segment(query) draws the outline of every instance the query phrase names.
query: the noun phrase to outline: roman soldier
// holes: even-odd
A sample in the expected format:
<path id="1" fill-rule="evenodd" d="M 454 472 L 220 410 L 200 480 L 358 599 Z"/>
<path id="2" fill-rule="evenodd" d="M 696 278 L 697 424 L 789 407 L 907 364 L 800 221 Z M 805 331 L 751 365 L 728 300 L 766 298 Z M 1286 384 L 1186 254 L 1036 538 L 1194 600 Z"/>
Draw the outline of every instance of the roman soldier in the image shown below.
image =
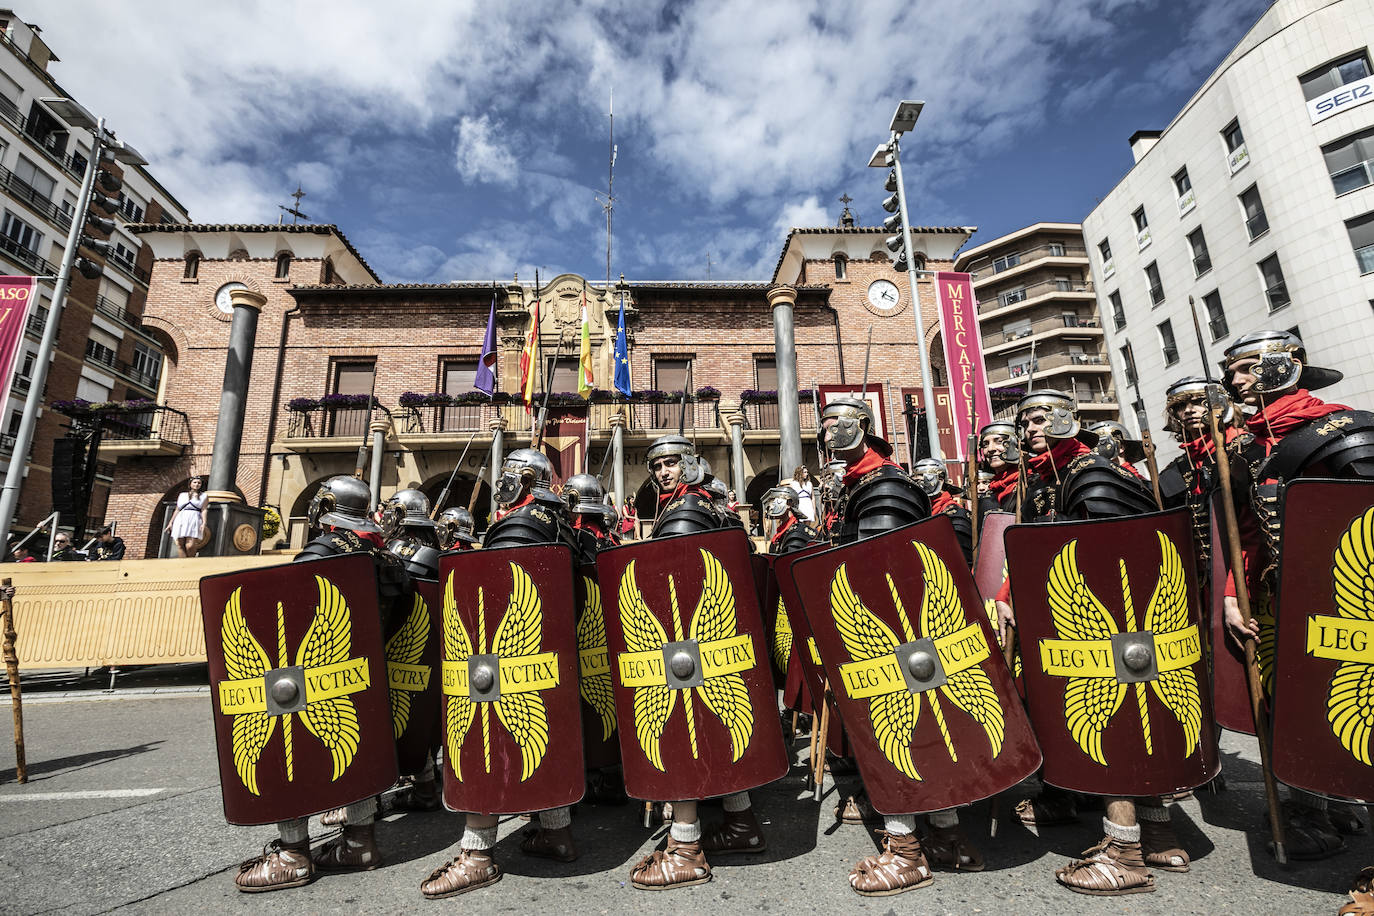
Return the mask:
<path id="1" fill-rule="evenodd" d="M 874 432 L 876 421 L 866 401 L 850 397 L 829 399 L 821 415 L 821 434 L 830 453 L 846 463 L 840 502 L 839 543 L 847 544 L 928 518 L 931 514 L 930 496 L 890 458 L 892 446 Z M 929 813 L 931 832 L 924 843 L 916 836 L 916 814 L 886 815 L 882 853 L 859 860 L 849 874 L 850 887 L 863 896 L 887 896 L 929 885 L 932 879 L 927 853 L 940 866 L 973 872 L 984 868 L 983 856 L 960 831 L 957 809 L 946 809 Z"/>
<path id="2" fill-rule="evenodd" d="M 723 797 L 724 823 L 703 834 L 696 800 L 676 800 L 672 806 L 672 822 L 665 847 L 639 861 L 631 870 L 632 885 L 639 889 L 658 890 L 697 885 L 710 881 L 713 872 L 705 854 L 762 853 L 767 845 L 747 792 L 739 792 Z M 647 468 L 658 489 L 657 508 L 650 538 L 701 533 L 731 526 L 724 511 L 716 506 L 708 487 L 710 476 L 704 461 L 697 456 L 691 440 L 679 435 L 666 435 L 652 442 L 646 454 Z"/>
<path id="3" fill-rule="evenodd" d="M 1081 426 L 1072 396 L 1055 390 L 1030 392 L 1017 403 L 1016 417 L 1027 459 L 1028 477 L 1022 513 L 1023 521 L 1038 522 L 1104 519 L 1150 513 L 1156 510 L 1152 495 L 1140 478 L 1094 449 L 1099 437 Z M 1187 871 L 1190 861 L 1175 837 L 1168 811 L 1158 798 L 1140 799 L 1107 796 L 1103 839 L 1080 858 L 1055 871 L 1059 882 L 1071 890 L 1085 894 L 1106 895 L 1153 891 L 1155 882 L 1147 866 L 1174 871 Z M 1014 623 L 1006 585 L 997 603 L 1001 623 Z"/>
<path id="4" fill-rule="evenodd" d="M 596 477 L 590 474 L 578 474 L 566 479 L 561 494 L 567 504 L 578 548 L 577 562 L 581 564 L 594 563 L 596 554 L 599 550 L 618 545 L 619 541 L 607 519 L 604 487 Z"/>
<path id="5" fill-rule="evenodd" d="M 1019 477 L 1020 452 L 1018 446 L 1019 437 L 1014 422 L 999 420 L 984 425 L 979 432 L 979 468 L 990 473 L 986 496 L 980 492 L 978 504 L 980 516 L 989 511 L 999 510 L 1012 512 L 1016 511 L 1016 494 Z"/>
<path id="6" fill-rule="evenodd" d="M 543 453 L 532 449 L 516 449 L 504 458 L 495 492 L 499 518 L 488 530 L 482 546 L 486 550 L 564 543 L 576 549 L 576 538 L 566 518 L 568 506 L 552 490 L 552 465 Z M 439 899 L 462 894 L 497 882 L 503 873 L 493 854 L 499 820 L 498 816 L 467 813 L 457 855 L 433 871 L 421 884 L 421 892 L 427 899 Z M 563 807 L 538 812 L 538 824 L 527 830 L 519 846 L 525 854 L 569 863 L 578 857 L 572 834 L 570 808 Z"/>
<path id="7" fill-rule="evenodd" d="M 1374 413 L 1322 401 L 1310 392 L 1340 382 L 1343 373 L 1309 364 L 1303 340 L 1289 331 L 1263 330 L 1241 336 L 1226 349 L 1222 363 L 1226 388 L 1252 412 L 1245 423 L 1249 437 L 1239 452 L 1243 472 L 1232 477 L 1237 502 L 1244 571 L 1230 570 L 1224 604 L 1226 628 L 1239 642 L 1260 636 L 1261 620 L 1253 618 L 1243 623 L 1236 596 L 1235 576 L 1245 575 L 1251 595 L 1273 595 L 1282 547 L 1280 535 L 1281 510 L 1285 486 L 1301 478 L 1374 479 Z M 1366 825 L 1349 806 L 1294 788 L 1286 812 L 1286 850 L 1295 859 L 1323 859 L 1346 849 L 1342 836 L 1366 832 Z"/>
<path id="8" fill-rule="evenodd" d="M 316 851 L 311 859 L 307 817 L 278 823 L 280 839 L 269 845 L 262 855 L 243 863 L 235 880 L 240 892 L 263 892 L 304 885 L 314 880 L 316 871 L 360 871 L 378 868 L 383 860 L 375 839 L 376 798 L 370 796 L 347 806 L 342 833 Z M 403 564 L 383 549 L 381 530 L 369 515 L 370 493 L 367 484 L 351 476 L 336 476 L 324 482 L 310 502 L 309 521 L 312 528 L 322 528 L 322 533 L 306 545 L 295 558 L 296 562 L 350 554 L 368 554 L 375 563 L 383 631 L 410 598 L 411 582 Z"/>
<path id="9" fill-rule="evenodd" d="M 949 516 L 966 561 L 971 567 L 973 560 L 973 537 L 971 514 L 958 498 L 964 494 L 964 490 L 949 483 L 947 471 L 943 461 L 931 458 L 917 460 L 911 473 L 918 484 L 931 500 L 931 515 L 942 514 Z"/>
<path id="10" fill-rule="evenodd" d="M 1096 449 L 1102 455 L 1148 483 L 1147 479 L 1134 465 L 1145 460 L 1146 456 L 1143 441 L 1130 436 L 1125 426 L 1118 421 L 1104 420 L 1094 424 L 1088 428 L 1099 437 Z"/>
<path id="11" fill-rule="evenodd" d="M 436 522 L 436 531 L 442 550 L 462 550 L 473 549 L 479 543 L 474 534 L 475 522 L 471 513 L 464 507 L 455 506 L 444 510 Z"/>
<path id="12" fill-rule="evenodd" d="M 823 541 L 824 537 L 811 523 L 800 514 L 798 493 L 789 486 L 782 485 L 767 490 L 762 499 L 764 515 L 775 525 L 769 544 L 769 554 L 787 553 Z"/>

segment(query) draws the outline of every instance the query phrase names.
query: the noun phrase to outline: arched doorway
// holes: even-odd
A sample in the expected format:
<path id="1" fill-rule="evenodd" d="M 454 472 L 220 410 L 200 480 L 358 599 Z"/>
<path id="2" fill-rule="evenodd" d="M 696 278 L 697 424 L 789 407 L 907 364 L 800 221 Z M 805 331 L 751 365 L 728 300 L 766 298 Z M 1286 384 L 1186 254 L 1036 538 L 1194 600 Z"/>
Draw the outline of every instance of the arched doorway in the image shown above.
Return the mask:
<path id="1" fill-rule="evenodd" d="M 779 467 L 774 466 L 759 473 L 752 478 L 746 488 L 743 502 L 755 507 L 761 507 L 764 493 L 776 486 L 782 478 Z"/>
<path id="2" fill-rule="evenodd" d="M 177 555 L 175 547 L 171 541 L 167 528 L 171 518 L 170 511 L 175 510 L 179 493 L 188 492 L 191 477 L 187 477 L 166 491 L 158 503 L 150 519 L 144 555 L 149 558 L 156 557 L 173 557 Z M 236 485 L 233 490 L 240 500 L 244 499 L 243 493 Z M 204 475 L 194 475 L 205 481 Z"/>

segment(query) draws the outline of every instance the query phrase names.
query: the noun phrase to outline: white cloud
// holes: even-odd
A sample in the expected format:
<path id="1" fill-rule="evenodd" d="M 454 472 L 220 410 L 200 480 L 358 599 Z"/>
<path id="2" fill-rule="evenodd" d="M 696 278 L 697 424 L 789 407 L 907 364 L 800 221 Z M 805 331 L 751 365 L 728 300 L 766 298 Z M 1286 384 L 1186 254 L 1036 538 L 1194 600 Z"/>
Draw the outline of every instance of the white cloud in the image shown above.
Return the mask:
<path id="1" fill-rule="evenodd" d="M 505 127 L 499 120 L 494 122 L 484 114 L 478 117 L 463 116 L 458 125 L 455 163 L 459 173 L 466 182 L 491 183 L 512 186 L 520 172 L 514 157 L 504 143 L 502 136 L 505 132 Z"/>
<path id="2" fill-rule="evenodd" d="M 794 227 L 817 227 L 829 225 L 836 222 L 835 216 L 826 208 L 821 205 L 816 195 L 810 195 L 803 201 L 785 205 L 772 225 L 773 233 L 781 239 Z"/>

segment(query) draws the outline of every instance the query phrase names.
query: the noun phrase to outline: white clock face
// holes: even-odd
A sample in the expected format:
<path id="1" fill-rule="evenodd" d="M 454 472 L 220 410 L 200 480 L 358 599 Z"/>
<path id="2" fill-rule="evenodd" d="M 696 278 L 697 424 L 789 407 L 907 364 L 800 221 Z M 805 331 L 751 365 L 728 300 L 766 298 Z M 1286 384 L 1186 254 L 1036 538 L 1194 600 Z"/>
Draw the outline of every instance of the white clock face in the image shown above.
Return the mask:
<path id="1" fill-rule="evenodd" d="M 869 303 L 876 309 L 887 311 L 895 308 L 900 302 L 900 294 L 898 288 L 893 282 L 886 280 L 876 280 L 868 287 L 867 296 Z"/>
<path id="2" fill-rule="evenodd" d="M 233 306 L 230 295 L 232 290 L 237 289 L 246 288 L 246 284 L 237 281 L 227 283 L 220 287 L 215 294 L 215 305 L 220 312 L 226 315 L 231 315 L 233 312 Z"/>

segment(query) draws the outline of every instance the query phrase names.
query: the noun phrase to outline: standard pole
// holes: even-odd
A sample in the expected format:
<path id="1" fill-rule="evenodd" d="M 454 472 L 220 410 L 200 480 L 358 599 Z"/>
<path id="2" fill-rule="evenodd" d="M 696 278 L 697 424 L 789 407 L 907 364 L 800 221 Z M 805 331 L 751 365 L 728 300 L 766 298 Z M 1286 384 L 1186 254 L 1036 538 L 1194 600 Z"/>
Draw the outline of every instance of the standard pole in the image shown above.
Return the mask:
<path id="1" fill-rule="evenodd" d="M 499 416 L 490 420 L 490 428 L 492 433 L 491 460 L 489 472 L 490 476 L 489 484 L 490 490 L 489 523 L 495 521 L 497 509 L 496 496 L 496 488 L 501 474 L 501 470 L 504 458 L 504 430 L 506 423 L 504 418 Z M 480 482 L 473 486 L 480 486 Z"/>
<path id="2" fill-rule="evenodd" d="M 625 418 L 623 414 L 618 413 L 611 418 L 612 432 L 613 469 L 612 473 L 615 507 L 618 513 L 622 510 L 625 498 L 624 461 L 624 432 Z"/>
<path id="3" fill-rule="evenodd" d="M 0 495 L 0 544 L 6 543 L 17 511 L 19 492 L 32 442 L 38 410 L 41 404 L 47 376 L 68 291 L 70 276 L 77 254 L 95 179 L 104 151 L 104 121 L 101 117 L 93 136 L 91 155 L 86 168 L 66 244 L 41 342 L 35 360 L 31 382 Z"/>
<path id="4" fill-rule="evenodd" d="M 915 322 L 925 417 L 931 457 L 937 460 L 944 460 L 940 443 L 928 350 L 926 342 L 922 312 L 918 292 L 918 276 L 911 244 L 911 229 L 899 149 L 900 137 L 893 135 L 891 147 L 898 184 L 898 196 L 908 268 L 908 278 Z"/>

